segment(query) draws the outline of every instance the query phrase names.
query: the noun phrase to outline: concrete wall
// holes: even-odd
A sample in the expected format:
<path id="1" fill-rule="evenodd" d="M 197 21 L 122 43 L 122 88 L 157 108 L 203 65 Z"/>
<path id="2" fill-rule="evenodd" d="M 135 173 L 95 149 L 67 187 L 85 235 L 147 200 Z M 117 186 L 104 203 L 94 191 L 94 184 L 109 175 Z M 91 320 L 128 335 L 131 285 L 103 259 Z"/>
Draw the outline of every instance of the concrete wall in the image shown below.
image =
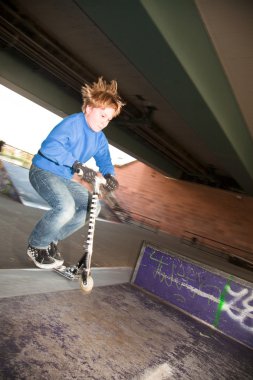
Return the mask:
<path id="1" fill-rule="evenodd" d="M 186 230 L 223 243 L 253 252 L 253 198 L 239 194 L 184 181 L 171 179 L 162 175 L 139 161 L 121 167 L 116 167 L 116 173 L 120 183 L 120 188 L 116 193 L 118 199 L 123 206 L 145 217 L 152 218 L 159 222 L 159 228 L 174 236 L 182 237 Z"/>
<path id="2" fill-rule="evenodd" d="M 153 294 L 163 300 L 175 306 L 190 315 L 202 321 L 224 333 L 228 336 L 252 348 L 253 348 L 253 285 L 249 283 L 202 264 L 200 265 L 189 259 L 184 258 L 174 252 L 165 250 L 154 246 L 148 243 L 144 243 L 136 267 L 132 280 L 133 284 Z"/>

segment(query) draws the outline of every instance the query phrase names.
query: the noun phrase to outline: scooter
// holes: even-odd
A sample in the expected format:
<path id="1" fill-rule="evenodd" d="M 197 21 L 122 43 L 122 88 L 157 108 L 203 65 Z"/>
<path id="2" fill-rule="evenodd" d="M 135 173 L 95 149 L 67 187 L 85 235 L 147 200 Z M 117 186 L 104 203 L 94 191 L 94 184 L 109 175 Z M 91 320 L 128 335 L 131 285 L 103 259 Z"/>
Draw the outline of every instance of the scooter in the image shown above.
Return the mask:
<path id="1" fill-rule="evenodd" d="M 98 207 L 99 197 L 101 192 L 100 187 L 101 185 L 106 183 L 105 177 L 96 176 L 94 182 L 92 183 L 93 187 L 90 210 L 87 239 L 83 246 L 84 250 L 84 253 L 78 263 L 69 267 L 63 266 L 53 270 L 61 275 L 70 280 L 79 280 L 80 288 L 86 295 L 91 292 L 94 285 L 93 277 L 92 279 L 91 275 L 91 261 L 93 250 L 93 242 L 95 229 L 96 215 Z"/>

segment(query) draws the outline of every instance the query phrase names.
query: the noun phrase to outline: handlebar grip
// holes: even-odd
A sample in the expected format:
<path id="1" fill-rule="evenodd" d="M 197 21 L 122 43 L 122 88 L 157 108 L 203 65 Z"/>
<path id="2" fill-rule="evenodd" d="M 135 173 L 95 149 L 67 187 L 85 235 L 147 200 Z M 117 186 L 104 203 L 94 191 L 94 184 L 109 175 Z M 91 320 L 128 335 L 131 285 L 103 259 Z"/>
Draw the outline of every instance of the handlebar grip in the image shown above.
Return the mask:
<path id="1" fill-rule="evenodd" d="M 83 177 L 83 173 L 84 174 L 82 169 L 80 168 L 78 168 L 76 172 L 78 176 Z"/>

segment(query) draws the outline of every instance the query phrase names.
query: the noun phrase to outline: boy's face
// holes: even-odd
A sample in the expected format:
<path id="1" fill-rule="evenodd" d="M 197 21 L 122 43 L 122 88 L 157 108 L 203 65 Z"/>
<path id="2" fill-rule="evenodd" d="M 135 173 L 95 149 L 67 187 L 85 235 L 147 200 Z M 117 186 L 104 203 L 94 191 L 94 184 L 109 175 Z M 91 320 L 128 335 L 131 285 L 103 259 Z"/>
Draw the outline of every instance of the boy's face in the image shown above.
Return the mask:
<path id="1" fill-rule="evenodd" d="M 105 108 L 102 108 L 92 107 L 88 105 L 86 108 L 85 113 L 86 120 L 90 128 L 95 132 L 99 132 L 104 129 L 113 118 L 115 114 L 115 110 L 114 109 L 109 107 Z"/>

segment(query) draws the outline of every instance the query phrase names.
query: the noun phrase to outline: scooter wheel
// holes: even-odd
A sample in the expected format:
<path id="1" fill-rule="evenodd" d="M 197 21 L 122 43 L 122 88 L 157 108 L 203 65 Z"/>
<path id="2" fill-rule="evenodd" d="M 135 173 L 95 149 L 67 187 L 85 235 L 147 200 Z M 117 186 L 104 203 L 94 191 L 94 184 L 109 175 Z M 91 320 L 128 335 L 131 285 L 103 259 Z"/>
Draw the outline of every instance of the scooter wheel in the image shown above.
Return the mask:
<path id="1" fill-rule="evenodd" d="M 80 279 L 80 288 L 83 293 L 87 294 L 91 292 L 94 284 L 93 278 L 90 276 L 88 276 L 87 281 L 87 283 L 84 283 L 82 277 Z"/>

